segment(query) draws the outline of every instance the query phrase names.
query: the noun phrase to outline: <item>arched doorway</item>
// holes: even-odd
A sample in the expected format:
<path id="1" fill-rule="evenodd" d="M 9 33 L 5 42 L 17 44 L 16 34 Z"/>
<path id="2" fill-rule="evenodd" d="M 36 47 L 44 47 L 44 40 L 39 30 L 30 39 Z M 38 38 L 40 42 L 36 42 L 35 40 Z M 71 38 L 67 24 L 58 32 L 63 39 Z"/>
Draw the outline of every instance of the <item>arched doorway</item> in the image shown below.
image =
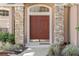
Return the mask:
<path id="1" fill-rule="evenodd" d="M 52 44 L 52 11 L 50 7 L 46 5 L 41 5 L 37 4 L 39 5 L 34 5 L 30 6 L 27 10 L 28 14 L 27 12 L 28 16 L 27 14 L 27 43 L 34 41 L 39 42 L 47 42 L 51 44 Z"/>

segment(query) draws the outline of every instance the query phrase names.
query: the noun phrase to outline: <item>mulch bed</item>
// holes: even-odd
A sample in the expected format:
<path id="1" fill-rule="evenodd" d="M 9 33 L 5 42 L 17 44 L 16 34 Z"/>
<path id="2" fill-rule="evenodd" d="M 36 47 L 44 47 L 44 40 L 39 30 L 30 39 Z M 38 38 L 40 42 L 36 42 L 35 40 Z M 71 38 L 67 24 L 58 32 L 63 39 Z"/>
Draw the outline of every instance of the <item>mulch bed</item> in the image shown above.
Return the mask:
<path id="1" fill-rule="evenodd" d="M 1 53 L 0 51 L 0 56 L 10 56 L 10 54 L 15 54 L 15 52 L 9 51 L 2 51 Z"/>
<path id="2" fill-rule="evenodd" d="M 16 54 L 17 55 L 21 53 L 26 49 L 28 48 L 26 47 L 25 49 L 24 47 L 22 51 L 15 50 L 17 51 L 2 51 L 0 52 L 0 56 L 10 56 L 12 54 Z"/>

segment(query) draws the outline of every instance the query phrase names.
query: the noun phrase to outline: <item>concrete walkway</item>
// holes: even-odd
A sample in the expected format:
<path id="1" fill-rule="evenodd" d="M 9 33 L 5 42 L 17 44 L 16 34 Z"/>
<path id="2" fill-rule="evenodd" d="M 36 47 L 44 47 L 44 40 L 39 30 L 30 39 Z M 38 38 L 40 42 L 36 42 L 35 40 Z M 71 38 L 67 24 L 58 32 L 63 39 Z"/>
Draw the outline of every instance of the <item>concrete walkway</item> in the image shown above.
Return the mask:
<path id="1" fill-rule="evenodd" d="M 49 46 L 44 46 L 46 47 L 30 47 L 20 54 L 18 55 L 21 56 L 46 56 L 48 52 Z"/>

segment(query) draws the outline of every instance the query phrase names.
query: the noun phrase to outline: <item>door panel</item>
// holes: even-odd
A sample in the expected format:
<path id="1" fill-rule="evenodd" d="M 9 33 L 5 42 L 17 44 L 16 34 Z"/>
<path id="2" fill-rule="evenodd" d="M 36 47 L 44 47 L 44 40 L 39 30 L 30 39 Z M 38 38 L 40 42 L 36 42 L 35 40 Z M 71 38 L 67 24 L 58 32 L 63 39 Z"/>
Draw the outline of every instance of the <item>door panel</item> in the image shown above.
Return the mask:
<path id="1" fill-rule="evenodd" d="M 70 42 L 69 37 L 69 27 L 70 29 L 69 24 L 69 17 L 70 11 L 70 7 L 66 6 L 64 8 L 64 42 L 66 43 Z"/>
<path id="2" fill-rule="evenodd" d="M 49 16 L 30 16 L 30 38 L 33 39 L 49 39 Z"/>

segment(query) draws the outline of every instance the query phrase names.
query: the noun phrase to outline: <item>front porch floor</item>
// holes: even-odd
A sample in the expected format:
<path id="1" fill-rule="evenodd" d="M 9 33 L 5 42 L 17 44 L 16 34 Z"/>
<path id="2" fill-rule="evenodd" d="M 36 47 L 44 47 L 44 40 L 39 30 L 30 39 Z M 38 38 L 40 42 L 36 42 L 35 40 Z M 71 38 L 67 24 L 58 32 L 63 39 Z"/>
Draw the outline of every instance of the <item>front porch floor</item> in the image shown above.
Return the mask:
<path id="1" fill-rule="evenodd" d="M 40 46 L 36 47 L 30 47 L 20 54 L 18 55 L 21 56 L 46 56 L 48 52 L 49 46 Z"/>

